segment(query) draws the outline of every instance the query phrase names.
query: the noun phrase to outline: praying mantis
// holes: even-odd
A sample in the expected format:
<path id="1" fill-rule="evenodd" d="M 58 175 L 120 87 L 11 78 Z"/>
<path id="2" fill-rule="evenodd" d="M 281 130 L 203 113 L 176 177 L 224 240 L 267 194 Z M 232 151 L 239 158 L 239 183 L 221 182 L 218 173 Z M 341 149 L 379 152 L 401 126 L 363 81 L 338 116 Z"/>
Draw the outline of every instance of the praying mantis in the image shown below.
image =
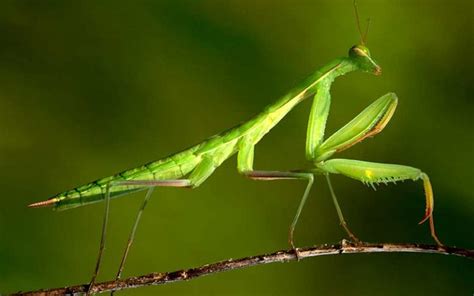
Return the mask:
<path id="1" fill-rule="evenodd" d="M 389 93 L 376 100 L 348 123 L 328 138 L 324 137 L 331 102 L 330 89 L 335 78 L 349 73 L 359 71 L 376 75 L 381 75 L 381 67 L 374 61 L 361 33 L 361 43 L 350 48 L 348 56 L 335 59 L 315 72 L 277 101 L 249 120 L 187 149 L 164 158 L 87 184 L 58 194 L 48 200 L 31 204 L 29 207 L 38 207 L 53 206 L 58 210 L 70 209 L 95 203 L 105 201 L 105 209 L 98 257 L 89 288 L 93 287 L 98 274 L 105 245 L 110 204 L 110 199 L 141 191 L 147 191 L 136 217 L 115 279 L 121 277 L 140 219 L 153 192 L 156 187 L 196 188 L 205 182 L 224 161 L 237 154 L 237 169 L 240 174 L 251 179 L 267 181 L 289 179 L 306 181 L 307 185 L 289 229 L 288 242 L 298 255 L 294 242 L 294 231 L 316 176 L 322 175 L 326 178 L 341 225 L 352 240 L 359 241 L 350 230 L 345 221 L 330 180 L 330 174 L 341 174 L 370 185 L 407 180 L 423 180 L 426 202 L 425 213 L 420 223 L 429 220 L 431 235 L 438 245 L 442 245 L 436 234 L 433 217 L 434 202 L 433 191 L 428 175 L 417 168 L 400 165 L 368 162 L 356 160 L 330 158 L 335 154 L 381 132 L 390 120 L 396 109 L 398 100 L 394 93 Z M 255 145 L 297 105 L 310 97 L 314 97 L 309 116 L 306 144 L 306 158 L 311 164 L 311 168 L 306 170 L 282 171 L 256 170 L 253 166 Z"/>

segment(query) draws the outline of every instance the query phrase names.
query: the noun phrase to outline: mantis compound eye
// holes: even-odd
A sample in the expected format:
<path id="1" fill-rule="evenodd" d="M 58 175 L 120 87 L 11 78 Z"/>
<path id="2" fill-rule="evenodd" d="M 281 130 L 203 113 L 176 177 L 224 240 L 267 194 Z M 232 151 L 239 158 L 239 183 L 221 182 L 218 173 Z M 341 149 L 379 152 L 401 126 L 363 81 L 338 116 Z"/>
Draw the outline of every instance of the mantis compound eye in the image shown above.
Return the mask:
<path id="1" fill-rule="evenodd" d="M 370 52 L 368 48 L 366 46 L 362 45 L 356 45 L 352 47 L 351 47 L 349 51 L 349 56 L 352 57 L 370 57 Z"/>

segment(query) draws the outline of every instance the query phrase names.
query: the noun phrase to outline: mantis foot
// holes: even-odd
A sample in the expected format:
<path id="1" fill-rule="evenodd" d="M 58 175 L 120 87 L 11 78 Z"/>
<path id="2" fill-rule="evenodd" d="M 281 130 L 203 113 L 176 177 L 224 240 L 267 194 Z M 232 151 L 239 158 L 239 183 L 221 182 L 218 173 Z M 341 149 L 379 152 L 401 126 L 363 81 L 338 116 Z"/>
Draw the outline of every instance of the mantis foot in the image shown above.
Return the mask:
<path id="1" fill-rule="evenodd" d="M 362 241 L 356 237 L 349 229 L 345 221 L 343 220 L 341 224 L 341 225 L 345 230 L 350 239 L 356 244 L 360 243 Z"/>
<path id="2" fill-rule="evenodd" d="M 302 257 L 299 250 L 297 249 L 299 248 L 293 247 L 292 246 L 292 251 L 293 251 L 296 257 L 297 261 L 299 261 L 303 258 Z"/>

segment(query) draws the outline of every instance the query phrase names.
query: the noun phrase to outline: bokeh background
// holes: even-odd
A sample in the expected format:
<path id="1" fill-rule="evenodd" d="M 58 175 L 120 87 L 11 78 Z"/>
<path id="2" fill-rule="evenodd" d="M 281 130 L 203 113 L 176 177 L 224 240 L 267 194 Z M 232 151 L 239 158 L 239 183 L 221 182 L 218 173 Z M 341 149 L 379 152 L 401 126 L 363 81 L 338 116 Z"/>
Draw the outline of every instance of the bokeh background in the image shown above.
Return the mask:
<path id="1" fill-rule="evenodd" d="M 1 1 L 0 6 L 0 243 L 0 291 L 4 293 L 85 283 L 90 279 L 96 258 L 103 207 L 103 203 L 63 212 L 28 209 L 26 205 L 49 197 L 61 191 L 169 155 L 250 118 L 313 71 L 338 56 L 344 56 L 358 38 L 351 1 L 260 1 L 187 1 L 163 0 L 159 1 Z M 383 133 L 343 153 L 341 157 L 412 165 L 428 172 L 433 183 L 436 201 L 435 217 L 439 236 L 446 244 L 474 248 L 473 150 L 473 5 L 472 1 L 397 0 L 359 0 L 362 27 L 369 16 L 372 20 L 367 44 L 385 72 L 380 78 L 358 72 L 336 80 L 333 89 L 333 102 L 328 128 L 332 133 L 380 95 L 395 90 L 400 100 L 396 114 Z M 155 194 L 144 215 L 124 276 L 192 267 L 228 258 L 236 258 L 287 248 L 287 231 L 305 184 L 291 181 L 254 182 L 237 175 L 235 157 L 224 165 L 198 190 L 159 189 Z M 474 291 L 474 264 L 466 259 L 432 255 L 394 254 L 373 254 L 318 258 L 291 263 L 262 266 L 215 275 L 188 282 L 126 291 L 123 295 L 468 295 Z M 332 179 L 348 222 L 355 234 L 367 241 L 432 243 L 427 225 L 417 226 L 425 208 L 421 183 L 408 182 L 380 187 L 376 192 L 355 181 L 337 176 Z M 256 169 L 291 169 L 305 167 L 304 146 L 310 100 L 301 104 L 256 147 Z M 295 235 L 298 246 L 337 242 L 344 236 L 324 181 L 317 180 Z M 143 197 L 139 194 L 112 201 L 108 244 L 99 281 L 113 278 L 134 217 Z"/>

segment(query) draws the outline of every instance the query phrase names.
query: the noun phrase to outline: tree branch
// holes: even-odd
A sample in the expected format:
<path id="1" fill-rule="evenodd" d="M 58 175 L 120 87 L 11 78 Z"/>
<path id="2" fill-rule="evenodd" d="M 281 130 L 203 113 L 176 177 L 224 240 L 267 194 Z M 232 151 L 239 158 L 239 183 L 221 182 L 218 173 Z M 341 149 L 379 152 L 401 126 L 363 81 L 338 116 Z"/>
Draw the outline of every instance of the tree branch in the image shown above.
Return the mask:
<path id="1" fill-rule="evenodd" d="M 245 268 L 257 265 L 297 260 L 296 253 L 292 250 L 284 250 L 270 254 L 260 255 L 238 259 L 231 259 L 195 268 L 179 270 L 173 272 L 155 273 L 113 281 L 98 283 L 91 289 L 91 293 L 101 293 L 154 285 L 160 285 L 175 282 L 188 280 L 211 274 L 232 270 Z M 356 244 L 343 240 L 340 244 L 330 245 L 324 245 L 298 249 L 299 260 L 317 256 L 364 253 L 427 253 L 458 256 L 467 258 L 474 259 L 474 250 L 451 247 L 442 247 L 431 245 L 407 244 L 394 244 L 382 243 L 378 244 L 360 243 Z M 82 294 L 87 290 L 88 284 L 74 286 L 26 292 L 20 292 L 12 295 L 65 295 Z"/>

